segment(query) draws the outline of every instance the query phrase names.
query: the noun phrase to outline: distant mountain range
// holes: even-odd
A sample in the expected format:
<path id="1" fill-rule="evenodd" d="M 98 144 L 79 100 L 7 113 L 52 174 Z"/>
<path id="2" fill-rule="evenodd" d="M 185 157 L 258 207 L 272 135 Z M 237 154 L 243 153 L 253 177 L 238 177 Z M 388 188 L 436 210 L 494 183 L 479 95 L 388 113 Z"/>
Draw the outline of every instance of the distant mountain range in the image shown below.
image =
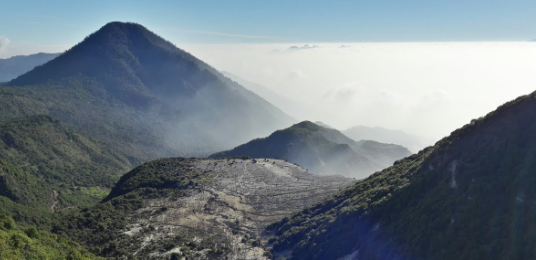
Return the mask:
<path id="1" fill-rule="evenodd" d="M 365 140 L 357 142 L 345 136 L 337 130 L 323 127 L 308 121 L 304 121 L 286 129 L 276 131 L 268 137 L 254 140 L 230 150 L 211 155 L 210 158 L 218 158 L 248 156 L 255 158 L 270 158 L 283 159 L 298 164 L 314 173 L 326 175 L 337 174 L 357 178 L 363 178 L 375 172 L 391 165 L 395 161 L 411 154 L 409 150 L 399 145 L 385 144 Z"/>
<path id="2" fill-rule="evenodd" d="M 283 255 L 286 259 L 376 259 L 381 260 L 416 259 L 438 260 L 443 259 L 471 260 L 476 259 L 536 259 L 536 251 L 531 248 L 536 238 L 535 211 L 536 159 L 536 92 L 507 103 L 480 119 L 475 120 L 439 141 L 435 145 L 397 162 L 393 166 L 373 175 L 317 205 L 303 210 L 271 226 L 268 232 L 274 232 L 277 239 L 272 239 L 274 259 Z"/>
<path id="3" fill-rule="evenodd" d="M 15 56 L 5 59 L 0 59 L 0 82 L 6 82 L 11 80 L 31 70 L 37 66 L 39 66 L 53 59 L 60 54 L 36 53 L 38 54 L 26 55 L 28 56 L 23 55 Z"/>
<path id="4" fill-rule="evenodd" d="M 399 130 L 394 130 L 378 127 L 356 126 L 343 131 L 345 135 L 355 140 L 372 140 L 384 143 L 396 144 L 401 145 L 408 148 L 413 152 L 417 152 L 425 147 L 433 144 L 433 142 L 417 136 L 409 134 Z"/>
<path id="5" fill-rule="evenodd" d="M 79 131 L 113 143 L 136 161 L 175 155 L 207 155 L 216 151 L 232 147 L 258 136 L 266 135 L 278 128 L 292 125 L 293 119 L 260 97 L 227 78 L 210 66 L 138 24 L 114 22 L 106 25 L 60 56 L 10 81 L 0 94 L 0 118 L 38 114 L 49 114 Z"/>
<path id="6" fill-rule="evenodd" d="M 281 109 L 297 118 L 302 118 L 320 111 L 317 104 L 322 104 L 329 107 L 335 104 L 350 102 L 354 102 L 351 100 L 347 100 L 348 97 L 342 93 L 348 92 L 351 96 L 356 94 L 346 89 L 333 89 L 327 92 L 323 98 L 314 103 L 316 105 L 301 103 L 297 101 L 289 99 L 278 94 L 263 85 L 245 80 L 236 75 L 229 72 L 221 72 L 226 76 L 254 92 Z M 343 131 L 344 134 L 355 140 L 372 140 L 383 143 L 398 144 L 408 148 L 411 152 L 417 152 L 425 147 L 433 144 L 433 140 L 429 140 L 418 136 L 409 134 L 399 130 L 394 130 L 378 127 L 356 126 Z M 322 122 L 316 120 L 315 124 L 329 128 L 334 128 Z"/>

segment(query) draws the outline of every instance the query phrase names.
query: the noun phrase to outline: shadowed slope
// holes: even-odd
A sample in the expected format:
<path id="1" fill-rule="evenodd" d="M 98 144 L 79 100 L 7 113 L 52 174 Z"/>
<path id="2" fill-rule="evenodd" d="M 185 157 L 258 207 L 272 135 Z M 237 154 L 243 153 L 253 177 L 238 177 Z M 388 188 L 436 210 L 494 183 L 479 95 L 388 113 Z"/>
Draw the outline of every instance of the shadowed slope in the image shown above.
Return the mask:
<path id="1" fill-rule="evenodd" d="M 360 178 L 366 177 L 375 171 L 380 170 L 391 165 L 394 161 L 410 154 L 408 150 L 400 146 L 383 144 L 372 141 L 364 141 L 356 142 L 340 133 L 338 130 L 322 127 L 308 121 L 304 121 L 289 128 L 277 131 L 265 138 L 254 140 L 230 150 L 211 155 L 212 158 L 217 158 L 243 156 L 248 156 L 256 158 L 274 158 L 288 160 L 316 173 L 323 174 L 342 174 L 346 176 Z"/>
<path id="2" fill-rule="evenodd" d="M 51 60 L 60 54 L 38 53 L 37 54 L 27 55 L 28 56 L 22 55 L 15 56 L 8 58 L 4 59 L 0 59 L 0 82 L 6 82 L 11 80 L 31 70 L 37 66 L 41 65 Z"/>
<path id="3" fill-rule="evenodd" d="M 348 259 L 417 259 L 533 259 L 536 255 L 531 245 L 536 238 L 535 209 L 536 194 L 532 188 L 535 184 L 536 133 L 536 93 L 519 98 L 502 106 L 482 119 L 475 120 L 420 153 L 396 162 L 394 166 L 373 175 L 329 199 L 272 226 L 278 238 L 273 251 L 276 255 L 292 251 L 290 259 L 337 259 L 344 256 Z"/>
<path id="4" fill-rule="evenodd" d="M 5 103 L 0 109 L 1 117 L 19 116 L 36 113 L 49 114 L 81 131 L 114 143 L 135 159 L 140 158 L 144 160 L 157 157 L 181 154 L 188 155 L 202 155 L 229 147 L 264 133 L 268 133 L 280 127 L 289 125 L 292 119 L 258 96 L 226 78 L 210 66 L 158 36 L 138 24 L 114 22 L 106 25 L 57 58 L 9 82 L 2 92 L 0 98 Z"/>

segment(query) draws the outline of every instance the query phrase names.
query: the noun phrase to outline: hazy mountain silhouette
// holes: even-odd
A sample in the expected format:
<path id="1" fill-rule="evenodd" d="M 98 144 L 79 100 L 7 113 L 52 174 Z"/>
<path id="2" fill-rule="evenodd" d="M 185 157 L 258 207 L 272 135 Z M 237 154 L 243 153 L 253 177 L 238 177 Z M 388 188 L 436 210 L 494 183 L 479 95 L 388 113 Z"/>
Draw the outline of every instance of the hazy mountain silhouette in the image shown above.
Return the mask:
<path id="1" fill-rule="evenodd" d="M 22 55 L 15 56 L 8 58 L 4 59 L 0 59 L 0 82 L 6 82 L 11 80 L 29 71 L 37 66 L 41 65 L 51 60 L 60 54 L 38 53 L 37 54 L 27 55 L 28 56 Z"/>
<path id="2" fill-rule="evenodd" d="M 209 65 L 196 58 L 138 24 L 131 23 L 111 22 L 87 37 L 80 43 L 51 61 L 28 72 L 9 82 L 4 94 L 19 97 L 5 105 L 1 117 L 18 116 L 38 112 L 51 115 L 81 131 L 104 138 L 129 151 L 134 157 L 153 158 L 172 155 L 200 155 L 231 147 L 255 137 L 269 134 L 276 129 L 290 125 L 293 119 L 260 97 L 225 77 Z"/>
<path id="3" fill-rule="evenodd" d="M 257 94 L 272 104 L 281 109 L 292 116 L 298 119 L 302 115 L 306 115 L 309 105 L 307 105 L 298 101 L 290 99 L 275 92 L 263 85 L 246 80 L 232 73 L 226 71 L 222 71 L 221 73 L 234 81 Z"/>
<path id="4" fill-rule="evenodd" d="M 396 162 L 394 166 L 377 173 L 323 202 L 296 214 L 270 227 L 278 237 L 273 243 L 275 257 L 283 253 L 290 259 L 376 259 L 380 260 L 408 259 L 427 260 L 446 259 L 536 259 L 536 251 L 529 249 L 536 236 L 536 227 L 532 220 L 536 218 L 534 207 L 536 200 L 535 185 L 536 159 L 536 92 L 503 105 L 483 118 L 475 120 L 440 141 L 416 154 Z"/>
<path id="5" fill-rule="evenodd" d="M 255 158 L 270 158 L 283 159 L 298 164 L 314 173 L 323 174 L 340 174 L 351 177 L 362 178 L 367 176 L 374 172 L 390 166 L 395 161 L 411 154 L 407 149 L 401 146 L 384 144 L 372 141 L 363 141 L 357 142 L 345 136 L 337 130 L 325 128 L 308 121 L 304 121 L 286 129 L 276 131 L 268 137 L 254 140 L 230 150 L 211 155 L 210 158 L 217 158 L 247 156 Z"/>
<path id="6" fill-rule="evenodd" d="M 408 148 L 413 152 L 417 152 L 425 147 L 433 144 L 433 141 L 428 141 L 424 139 L 414 135 L 409 134 L 399 130 L 394 130 L 378 127 L 356 126 L 343 131 L 344 134 L 351 138 L 355 140 L 372 140 L 384 143 L 398 144 Z"/>
<path id="7" fill-rule="evenodd" d="M 333 129 L 333 127 L 331 127 L 331 126 L 320 121 L 315 121 L 314 123 L 319 126 L 330 129 Z"/>

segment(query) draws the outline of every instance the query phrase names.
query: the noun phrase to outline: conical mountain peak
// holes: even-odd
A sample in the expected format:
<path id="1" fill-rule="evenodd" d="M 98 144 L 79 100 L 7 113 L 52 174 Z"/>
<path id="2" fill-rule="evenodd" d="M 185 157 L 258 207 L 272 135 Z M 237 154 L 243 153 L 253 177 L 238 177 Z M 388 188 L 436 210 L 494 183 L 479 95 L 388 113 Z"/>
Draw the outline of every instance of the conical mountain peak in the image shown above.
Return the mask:
<path id="1" fill-rule="evenodd" d="M 118 90 L 136 92 L 149 92 L 146 88 L 155 88 L 164 83 L 163 79 L 177 80 L 176 75 L 183 75 L 174 70 L 178 67 L 183 68 L 208 67 L 196 58 L 177 48 L 171 43 L 151 32 L 141 25 L 133 23 L 113 22 L 107 24 L 94 33 L 86 37 L 83 41 L 53 60 L 11 81 L 9 85 L 22 85 L 39 84 L 51 81 L 57 82 L 71 77 L 88 77 L 102 84 L 109 91 L 115 92 Z M 156 80 L 157 75 L 160 80 Z"/>
<path id="2" fill-rule="evenodd" d="M 113 120 L 103 122 L 106 126 L 99 133 L 108 133 L 110 122 L 124 122 L 120 129 L 136 128 L 145 129 L 157 139 L 165 141 L 164 148 L 180 152 L 198 154 L 207 151 L 214 152 L 223 148 L 229 148 L 257 136 L 268 134 L 274 130 L 291 124 L 293 120 L 271 104 L 224 76 L 212 67 L 137 23 L 112 22 L 105 25 L 78 44 L 54 59 L 9 82 L 7 86 L 32 86 L 40 91 L 45 91 L 54 101 L 49 103 L 59 106 L 51 112 L 55 117 L 72 123 L 77 126 L 101 128 L 93 124 L 95 118 L 101 121 L 104 115 L 117 115 Z M 62 97 L 62 103 L 91 107 L 81 111 L 72 107 L 64 107 L 55 100 L 69 92 L 71 97 Z M 91 115 L 91 121 L 84 117 L 92 110 L 108 111 L 102 114 Z M 133 117 L 123 116 L 133 114 L 139 119 L 140 125 L 129 125 Z M 116 136 L 113 130 L 113 139 L 122 139 L 127 133 Z M 140 140 L 135 135 L 127 140 Z M 105 105 L 92 107 L 98 102 Z M 145 125 L 152 120 L 159 122 Z"/>

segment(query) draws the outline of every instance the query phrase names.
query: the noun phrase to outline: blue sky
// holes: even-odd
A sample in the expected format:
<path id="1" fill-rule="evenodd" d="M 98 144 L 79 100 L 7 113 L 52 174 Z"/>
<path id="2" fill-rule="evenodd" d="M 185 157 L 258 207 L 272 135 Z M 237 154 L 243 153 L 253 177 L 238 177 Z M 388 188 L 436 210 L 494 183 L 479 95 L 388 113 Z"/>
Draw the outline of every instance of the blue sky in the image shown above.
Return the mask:
<path id="1" fill-rule="evenodd" d="M 122 0 L 102 1 L 52 0 L 48 1 L 0 0 L 0 35 L 19 45 L 73 45 L 109 21 L 131 21 L 139 23 L 175 42 L 188 44 L 211 43 L 270 43 L 293 42 L 322 42 L 447 41 L 523 41 L 536 38 L 536 1 L 468 0 L 417 0 L 297 1 L 238 1 L 234 0 L 218 1 L 128 1 Z"/>

